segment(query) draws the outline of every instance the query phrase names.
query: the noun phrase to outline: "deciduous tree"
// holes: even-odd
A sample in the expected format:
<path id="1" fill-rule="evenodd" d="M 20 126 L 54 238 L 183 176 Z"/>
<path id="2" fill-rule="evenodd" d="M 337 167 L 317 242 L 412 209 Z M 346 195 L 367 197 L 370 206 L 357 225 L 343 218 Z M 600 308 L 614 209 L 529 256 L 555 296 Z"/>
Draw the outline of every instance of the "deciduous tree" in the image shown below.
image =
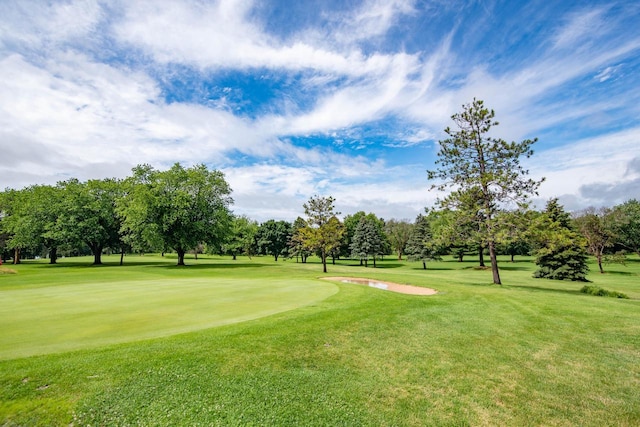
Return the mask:
<path id="1" fill-rule="evenodd" d="M 138 239 L 143 239 L 153 245 L 160 245 L 164 248 L 173 248 L 178 254 L 178 265 L 184 265 L 184 256 L 186 251 L 194 248 L 202 242 L 216 246 L 222 243 L 229 232 L 231 220 L 230 205 L 233 201 L 230 196 L 231 190 L 221 171 L 211 170 L 202 164 L 186 168 L 177 163 L 167 171 L 158 171 L 147 165 L 142 165 L 135 168 L 129 193 L 122 200 L 119 210 L 124 219 L 123 229 L 130 233 Z"/>
<path id="2" fill-rule="evenodd" d="M 326 262 L 328 254 L 340 246 L 344 228 L 342 224 L 336 216 L 340 213 L 335 211 L 334 202 L 334 198 L 330 196 L 326 197 L 316 196 L 311 197 L 303 206 L 305 211 L 307 227 L 302 230 L 302 238 L 305 246 L 312 252 L 316 252 L 320 255 L 323 266 L 323 272 L 327 273 Z"/>

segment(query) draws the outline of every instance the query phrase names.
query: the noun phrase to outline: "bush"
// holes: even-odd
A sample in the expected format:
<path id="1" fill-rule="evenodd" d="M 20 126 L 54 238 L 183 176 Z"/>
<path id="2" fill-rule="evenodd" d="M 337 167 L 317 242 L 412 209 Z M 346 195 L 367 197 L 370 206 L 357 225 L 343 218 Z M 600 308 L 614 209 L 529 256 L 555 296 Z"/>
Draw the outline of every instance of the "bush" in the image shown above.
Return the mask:
<path id="1" fill-rule="evenodd" d="M 585 293 L 591 295 L 612 297 L 616 298 L 629 299 L 627 295 L 623 293 L 615 291 L 609 291 L 594 285 L 586 285 L 581 288 L 580 292 Z"/>

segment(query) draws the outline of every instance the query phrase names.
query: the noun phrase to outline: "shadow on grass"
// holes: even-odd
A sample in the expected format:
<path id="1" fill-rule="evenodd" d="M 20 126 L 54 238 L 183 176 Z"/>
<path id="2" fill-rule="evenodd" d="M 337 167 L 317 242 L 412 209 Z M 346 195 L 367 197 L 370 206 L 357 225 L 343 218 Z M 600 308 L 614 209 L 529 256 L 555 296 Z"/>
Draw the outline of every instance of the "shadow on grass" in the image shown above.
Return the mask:
<path id="1" fill-rule="evenodd" d="M 45 263 L 34 264 L 34 268 L 50 268 L 54 269 L 75 268 L 90 268 L 94 269 L 103 268 L 147 267 L 170 269 L 180 268 L 195 269 L 217 269 L 236 268 L 259 267 L 263 267 L 267 264 L 259 263 L 254 263 L 234 262 L 198 264 L 198 260 L 189 260 L 185 261 L 186 265 L 178 266 L 176 260 L 170 260 L 164 261 L 136 261 L 127 263 L 126 260 L 122 266 L 119 262 L 106 262 L 97 265 L 92 263 L 82 262 L 65 262 L 53 264 Z"/>
<path id="2" fill-rule="evenodd" d="M 574 295 L 574 296 L 581 295 L 585 295 L 576 289 L 547 288 L 546 287 L 526 285 L 506 285 L 510 288 L 514 288 L 530 290 L 533 292 L 545 292 L 565 294 Z M 577 283 L 576 281 L 571 283 Z"/>
<path id="3" fill-rule="evenodd" d="M 526 271 L 531 270 L 531 266 L 523 266 L 509 265 L 499 264 L 499 268 L 500 270 L 511 271 Z"/>
<path id="4" fill-rule="evenodd" d="M 174 264 L 163 263 L 157 267 L 167 269 L 183 269 L 181 268 L 192 270 L 221 269 L 246 268 L 252 268 L 265 267 L 267 264 L 257 263 L 233 263 L 235 262 L 225 263 L 199 264 L 186 262 L 186 264 L 181 266 Z"/>

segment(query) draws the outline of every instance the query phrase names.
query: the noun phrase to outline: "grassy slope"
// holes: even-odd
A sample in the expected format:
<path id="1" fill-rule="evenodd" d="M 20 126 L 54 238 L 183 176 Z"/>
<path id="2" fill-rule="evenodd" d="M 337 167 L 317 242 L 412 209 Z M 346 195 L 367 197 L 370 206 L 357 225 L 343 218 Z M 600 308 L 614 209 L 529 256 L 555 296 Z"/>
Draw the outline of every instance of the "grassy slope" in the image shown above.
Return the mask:
<path id="1" fill-rule="evenodd" d="M 329 266 L 329 274 L 370 277 L 437 288 L 442 293 L 432 297 L 407 296 L 355 285 L 338 284 L 341 292 L 313 305 L 247 322 L 146 341 L 0 362 L 0 421 L 10 425 L 87 425 L 399 425 L 639 425 L 640 417 L 640 262 L 636 259 L 627 266 L 609 266 L 607 275 L 591 274 L 594 285 L 627 293 L 632 301 L 580 295 L 581 284 L 531 279 L 533 267 L 530 263 L 502 264 L 504 287 L 490 286 L 490 271 L 474 270 L 473 263 L 433 262 L 425 273 L 418 265 L 386 261 L 377 270 L 345 265 Z M 137 265 L 124 279 L 202 278 L 214 274 L 226 279 L 304 280 L 321 276 L 319 264 L 274 263 L 264 258 L 235 264 L 227 260 L 201 260 L 186 269 L 172 268 L 156 258 L 157 264 Z M 58 284 L 97 280 L 106 283 L 119 280 L 119 267 L 51 267 L 18 265 L 20 279 L 0 276 L 0 299 L 4 289 L 47 287 L 52 276 Z"/>

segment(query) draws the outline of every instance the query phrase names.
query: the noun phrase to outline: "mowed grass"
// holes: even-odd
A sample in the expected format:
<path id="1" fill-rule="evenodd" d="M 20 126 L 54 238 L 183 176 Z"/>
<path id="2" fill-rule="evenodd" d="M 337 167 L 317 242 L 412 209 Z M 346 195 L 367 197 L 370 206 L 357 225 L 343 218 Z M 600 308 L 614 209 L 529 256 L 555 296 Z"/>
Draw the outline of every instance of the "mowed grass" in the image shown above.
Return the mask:
<path id="1" fill-rule="evenodd" d="M 188 333 L 97 347 L 98 342 L 76 351 L 0 360 L 0 423 L 7 425 L 272 425 L 418 426 L 432 425 L 640 425 L 640 260 L 634 257 L 627 266 L 611 265 L 604 276 L 594 272 L 589 277 L 596 286 L 629 294 L 629 300 L 581 295 L 582 283 L 548 281 L 530 278 L 535 266 L 528 262 L 502 263 L 503 287 L 491 285 L 491 271 L 476 269 L 474 262 L 458 263 L 450 260 L 431 264 L 426 272 L 418 264 L 386 260 L 377 269 L 360 267 L 344 260 L 329 268 L 329 275 L 365 277 L 436 288 L 441 292 L 434 296 L 409 296 L 357 285 L 320 282 L 321 267 L 318 263 L 300 264 L 290 261 L 276 263 L 266 258 L 243 259 L 235 262 L 225 258 L 190 260 L 187 268 L 174 268 L 172 259 L 129 257 L 126 268 L 115 265 L 88 267 L 89 260 L 66 260 L 58 267 L 33 262 L 15 267 L 19 274 L 0 276 L 0 298 L 19 292 L 61 292 L 79 286 L 97 293 L 109 287 L 125 294 L 139 283 L 159 289 L 190 286 L 203 293 L 201 282 L 231 287 L 236 283 L 263 283 L 266 288 L 289 282 L 338 289 L 338 293 L 266 317 L 210 328 L 204 323 Z M 138 303 L 125 299 L 105 301 L 119 317 L 146 304 L 145 297 Z M 176 309 L 194 300 L 179 302 L 158 297 L 147 309 L 160 311 L 163 304 Z M 55 316 L 45 303 L 40 310 Z M 119 311 L 120 304 L 129 304 L 130 310 Z"/>

